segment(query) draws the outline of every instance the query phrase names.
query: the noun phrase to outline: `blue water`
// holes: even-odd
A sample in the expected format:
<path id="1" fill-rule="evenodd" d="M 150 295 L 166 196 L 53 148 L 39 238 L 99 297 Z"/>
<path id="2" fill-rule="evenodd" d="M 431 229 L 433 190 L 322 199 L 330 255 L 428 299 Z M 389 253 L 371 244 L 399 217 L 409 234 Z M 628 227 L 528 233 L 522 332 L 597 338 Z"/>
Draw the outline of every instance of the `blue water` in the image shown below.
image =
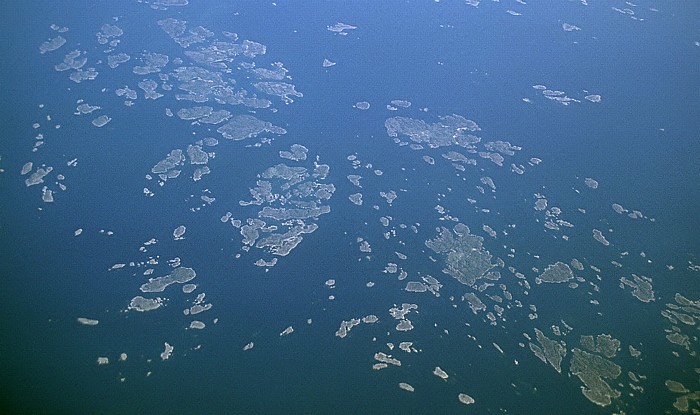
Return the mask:
<path id="1" fill-rule="evenodd" d="M 0 336 L 0 402 L 2 413 L 569 413 L 670 413 L 675 396 L 663 386 L 666 379 L 678 380 L 691 390 L 700 390 L 695 372 L 698 341 L 691 326 L 690 351 L 666 341 L 669 324 L 659 313 L 678 291 L 691 299 L 700 298 L 697 272 L 687 266 L 699 263 L 700 139 L 698 7 L 685 2 L 669 5 L 646 1 L 634 6 L 639 22 L 612 10 L 625 2 L 548 4 L 484 1 L 477 7 L 446 1 L 257 4 L 208 1 L 156 11 L 139 2 L 41 3 L 3 6 L 2 83 L 3 138 L 0 142 L 0 257 L 2 330 Z M 289 105 L 271 96 L 274 110 L 205 104 L 237 114 L 250 113 L 289 131 L 230 143 L 212 126 L 196 126 L 164 112 L 201 104 L 175 100 L 176 85 L 157 101 L 145 100 L 137 82 L 159 76 L 132 74 L 143 50 L 171 56 L 163 74 L 175 70 L 174 57 L 195 65 L 155 22 L 171 16 L 216 32 L 229 31 L 267 46 L 267 53 L 254 59 L 258 68 L 282 61 L 301 97 Z M 264 169 L 284 161 L 277 154 L 296 142 L 309 148 L 309 159 L 299 164 L 312 168 L 315 157 L 332 168 L 325 182 L 335 184 L 330 213 L 315 220 L 319 228 L 268 272 L 252 263 L 273 256 L 258 249 L 242 252 L 239 230 L 218 220 L 229 210 L 237 220 L 256 216 L 257 208 L 239 206 Z M 500 282 L 522 303 L 503 302 L 505 320 L 492 327 L 482 311 L 475 316 L 460 296 L 473 291 L 442 272 L 445 259 L 424 246 L 439 226 L 452 227 L 435 209 L 437 204 L 484 239 L 484 248 L 506 263 L 501 280 L 485 292 L 501 295 Z M 478 164 L 460 172 L 440 155 L 455 148 L 412 150 L 388 138 L 383 121 L 396 115 L 433 122 L 453 112 L 477 121 L 483 142 L 501 140 L 523 147 L 501 167 L 477 156 Z M 581 381 L 568 373 L 572 348 L 580 347 L 579 336 L 605 333 L 621 340 L 622 348 L 613 361 L 623 369 L 619 378 L 609 383 L 623 395 L 604 408 L 594 405 L 581 394 Z M 154 277 L 168 273 L 167 260 L 177 257 L 197 271 L 198 290 L 187 296 L 176 285 L 157 295 L 167 298 L 164 308 L 144 313 L 125 310 L 145 279 L 142 266 L 107 271 L 113 264 L 144 261 L 159 256 Z M 169 152 L 209 136 L 220 139 L 209 162 L 212 173 L 193 183 L 191 166 L 161 187 L 144 177 Z M 567 344 L 561 375 L 530 353 L 523 332 L 534 338 L 534 327 Z M 548 265 L 577 258 L 585 265 L 578 288 L 533 282 Z M 100 75 L 77 85 L 52 67 L 73 49 L 83 50 Z M 107 22 L 125 30 L 114 52 L 127 51 L 132 60 L 112 70 L 94 35 Z M 56 190 L 53 204 L 41 202 L 41 185 L 26 187 L 19 172 L 26 161 L 55 167 L 44 184 Z M 620 277 L 634 274 L 651 277 L 657 301 L 644 304 L 619 287 Z M 559 231 L 545 230 L 543 212 L 534 211 L 535 193 L 543 194 L 575 227 Z M 440 297 L 403 291 L 406 282 L 430 274 L 443 284 Z M 387 310 L 403 302 L 419 304 L 408 317 L 416 328 L 401 334 Z M 583 101 L 566 107 L 544 98 L 533 86 L 540 83 Z M 37 46 L 57 34 L 49 26 L 68 26 L 64 47 L 41 56 Z M 341 321 L 376 314 L 380 322 L 355 327 L 345 339 L 333 336 Z M 202 291 L 214 308 L 195 317 L 181 314 Z M 402 366 L 373 371 L 374 353 L 382 351 L 402 360 Z M 140 96 L 130 108 L 113 91 L 128 84 Z M 634 220 L 611 210 L 611 203 L 642 211 L 649 219 Z M 412 341 L 419 352 L 388 351 L 386 342 Z M 80 99 L 103 110 L 82 117 L 73 114 Z M 645 376 L 643 394 L 629 388 L 628 371 Z M 325 29 L 338 21 L 358 26 L 343 37 Z M 410 275 L 404 282 L 382 271 L 393 262 Z M 411 100 L 412 107 L 389 112 L 385 106 L 393 99 Z M 238 87 L 254 91 L 243 70 L 233 69 Z M 549 328 L 564 320 L 574 330 L 557 338 Z M 602 230 L 612 243 L 606 247 L 592 239 L 592 229 Z M 89 121 L 105 112 L 113 120 L 97 129 Z M 170 360 L 160 361 L 164 341 L 176 347 Z M 187 225 L 184 241 L 172 241 L 172 229 Z M 469 393 L 477 402 L 467 407 L 457 401 L 458 393 Z M 358 208 L 347 199 L 351 193 L 363 192 L 364 204 Z M 399 195 L 390 207 L 378 192 L 391 190 Z M 507 267 L 525 274 L 532 288 L 526 289 Z M 56 173 L 65 174 L 66 193 L 55 189 Z M 372 253 L 359 252 L 358 236 L 372 243 Z M 35 153 L 30 151 L 39 131 L 47 143 Z M 204 331 L 186 329 L 193 318 L 208 324 Z M 362 174 L 361 190 L 345 179 L 348 174 Z M 77 316 L 99 319 L 98 326 L 80 326 Z M 446 382 L 431 374 L 436 365 L 450 373 Z M 509 163 L 524 164 L 525 175 L 512 174 Z M 159 241 L 144 254 L 137 249 L 153 237 Z M 484 175 L 494 179 L 495 193 L 479 181 Z M 363 166 L 355 171 L 347 156 L 355 154 Z M 561 30 L 564 22 L 582 27 L 577 33 Z M 582 98 L 589 93 L 603 96 L 597 105 Z M 358 100 L 372 103 L 365 112 L 352 107 Z M 484 223 L 499 232 L 494 239 L 481 230 Z M 586 176 L 600 181 L 595 191 L 584 184 Z M 629 344 L 642 351 L 641 359 L 629 357 Z M 415 386 L 414 394 L 398 388 L 399 381 Z M 291 324 L 296 332 L 283 338 L 278 334 Z M 97 356 L 109 356 L 110 364 L 98 366 Z M 539 166 L 527 165 L 532 156 L 544 160 Z M 426 165 L 421 156 L 432 155 L 436 165 Z M 536 305 L 538 317 L 531 321 L 529 305 Z M 478 293 L 492 312 L 495 302 Z M 388 228 L 381 225 L 380 216 L 392 217 Z M 333 290 L 323 285 L 330 277 L 337 281 Z M 203 207 L 202 194 L 217 198 Z M 144 186 L 157 193 L 151 198 L 143 196 Z M 338 64 L 323 69 L 324 57 Z M 272 142 L 251 148 L 262 137 Z M 253 351 L 241 351 L 252 340 Z"/>

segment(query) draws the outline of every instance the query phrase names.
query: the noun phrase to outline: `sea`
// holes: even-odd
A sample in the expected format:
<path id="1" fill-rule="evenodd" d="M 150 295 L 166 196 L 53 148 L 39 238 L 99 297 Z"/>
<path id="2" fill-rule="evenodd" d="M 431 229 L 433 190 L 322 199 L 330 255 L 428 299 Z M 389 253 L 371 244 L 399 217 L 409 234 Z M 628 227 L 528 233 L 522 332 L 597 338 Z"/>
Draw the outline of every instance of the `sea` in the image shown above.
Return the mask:
<path id="1" fill-rule="evenodd" d="M 665 414 L 700 411 L 700 160 L 700 2 L 570 0 L 553 2 L 502 0 L 304 1 L 138 0 L 44 1 L 2 3 L 0 97 L 3 132 L 0 142 L 0 374 L 0 412 L 10 414 L 358 414 Z M 227 112 L 219 122 L 184 117 L 181 109 Z M 179 266 L 194 269 L 196 278 L 182 283 L 168 276 Z M 183 151 L 165 173 L 154 167 L 174 150 Z M 548 283 L 546 271 L 561 263 L 569 272 Z M 187 148 L 208 152 L 207 163 L 193 164 Z M 157 308 L 142 310 L 133 301 L 141 295 Z M 161 291 L 143 290 L 149 279 L 164 283 Z M 303 158 L 284 155 L 295 144 L 303 147 Z M 228 125 L 237 129 L 233 140 L 216 130 Z M 410 281 L 423 284 L 424 293 L 405 289 Z M 93 121 L 104 114 L 110 120 L 99 128 Z M 481 308 L 466 299 L 470 293 L 481 299 Z M 187 229 L 180 239 L 172 235 L 178 225 Z M 457 279 L 457 274 L 475 277 L 471 284 Z M 121 52 L 130 59 L 110 66 Z M 403 305 L 417 306 L 396 318 Z M 478 137 L 470 146 L 457 138 Z M 146 80 L 157 86 L 150 98 Z M 413 329 L 397 329 L 407 319 Z"/>

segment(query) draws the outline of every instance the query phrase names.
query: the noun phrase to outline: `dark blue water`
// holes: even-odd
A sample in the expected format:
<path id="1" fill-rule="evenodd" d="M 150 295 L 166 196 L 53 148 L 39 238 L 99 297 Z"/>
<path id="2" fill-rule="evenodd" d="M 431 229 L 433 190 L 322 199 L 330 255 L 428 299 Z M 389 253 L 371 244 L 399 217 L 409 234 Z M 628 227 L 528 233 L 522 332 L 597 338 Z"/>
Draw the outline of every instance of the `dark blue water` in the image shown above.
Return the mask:
<path id="1" fill-rule="evenodd" d="M 0 272 L 3 278 L 0 362 L 2 413 L 455 413 L 467 410 L 480 413 L 660 413 L 671 410 L 675 396 L 663 386 L 666 379 L 681 381 L 691 390 L 700 390 L 694 368 L 699 342 L 691 335 L 689 350 L 670 343 L 664 337 L 671 325 L 659 313 L 677 292 L 698 300 L 697 272 L 687 266 L 699 263 L 698 108 L 698 10 L 689 4 L 663 5 L 645 2 L 635 6 L 637 22 L 610 9 L 611 4 L 530 4 L 483 2 L 477 9 L 458 1 L 238 4 L 209 1 L 160 11 L 139 3 L 35 4 L 4 8 L 2 98 Z M 164 113 L 199 104 L 175 100 L 173 90 L 157 101 L 145 100 L 137 82 L 159 76 L 132 74 L 142 50 L 170 55 L 164 74 L 173 72 L 175 56 L 195 65 L 155 22 L 170 16 L 215 32 L 230 31 L 267 46 L 267 53 L 254 59 L 258 68 L 282 61 L 301 97 L 289 106 L 272 96 L 274 110 L 226 106 L 234 114 L 250 113 L 289 131 L 235 142 L 223 139 L 213 126 L 197 126 Z M 315 157 L 332 168 L 326 182 L 336 185 L 330 213 L 315 220 L 319 228 L 268 272 L 252 263 L 273 256 L 255 248 L 243 253 L 239 230 L 218 220 L 228 211 L 241 220 L 256 216 L 256 207 L 238 206 L 266 168 L 284 161 L 277 154 L 295 142 L 309 148 L 309 160 L 298 164 L 313 168 Z M 484 248 L 505 262 L 501 280 L 485 292 L 500 295 L 502 282 L 520 303 L 505 301 L 503 317 L 492 326 L 483 311 L 475 315 L 460 296 L 473 291 L 442 272 L 445 259 L 424 246 L 439 226 L 452 227 L 435 209 L 437 204 L 484 239 Z M 454 148 L 414 150 L 394 144 L 383 125 L 390 116 L 419 118 L 431 123 L 453 112 L 477 121 L 483 142 L 503 139 L 523 148 L 500 167 L 484 159 L 460 173 L 440 155 Z M 620 340 L 623 346 L 613 361 L 622 367 L 621 377 L 609 383 L 623 394 L 603 409 L 580 394 L 581 381 L 568 373 L 572 348 L 580 347 L 579 336 L 605 332 Z M 158 295 L 168 299 L 163 308 L 145 313 L 125 310 L 145 279 L 143 266 L 107 271 L 113 264 L 145 261 L 158 256 L 154 277 L 169 273 L 168 260 L 176 257 L 197 271 L 197 293 L 204 292 L 213 309 L 191 318 L 182 314 L 194 298 L 173 287 Z M 209 136 L 220 138 L 208 177 L 193 183 L 191 166 L 162 187 L 144 177 L 169 152 Z M 534 327 L 567 344 L 561 375 L 531 354 L 524 333 L 534 338 Z M 55 167 L 45 184 L 55 189 L 55 174 L 64 173 L 67 192 L 56 191 L 54 204 L 41 202 L 41 186 L 26 187 L 19 169 L 28 161 Z M 101 74 L 94 80 L 76 84 L 52 67 L 73 49 L 82 50 Z M 548 265 L 577 258 L 585 265 L 578 288 L 533 282 Z M 112 70 L 94 35 L 105 22 L 125 30 L 118 48 L 133 59 Z M 644 304 L 619 287 L 620 276 L 651 276 L 657 301 Z M 536 192 L 545 196 L 574 227 L 553 231 L 544 228 L 544 213 L 533 210 Z M 411 332 L 398 332 L 388 310 L 404 302 L 419 304 Z M 432 275 L 443 283 L 440 297 L 403 291 L 406 282 Z M 372 314 L 379 316 L 377 324 L 357 326 L 344 340 L 333 336 L 341 321 Z M 64 47 L 40 56 L 37 45 L 56 34 L 49 26 L 69 26 Z M 533 86 L 540 83 L 582 101 L 565 107 L 544 98 Z M 378 350 L 400 358 L 402 366 L 372 371 Z M 615 214 L 612 203 L 639 210 L 655 222 Z M 127 85 L 140 95 L 130 108 L 113 91 Z M 80 99 L 104 109 L 89 115 L 73 115 Z M 645 376 L 643 394 L 629 388 L 628 371 Z M 343 37 L 325 29 L 338 21 L 358 26 Z M 419 352 L 389 351 L 385 343 L 413 342 Z M 251 77 L 234 68 L 237 86 L 253 91 Z M 410 275 L 405 282 L 383 270 L 393 262 Z M 549 327 L 563 321 L 575 329 L 557 338 Z M 388 111 L 386 105 L 396 98 L 413 102 L 410 108 Z M 98 129 L 89 120 L 105 112 L 113 121 Z M 612 244 L 605 247 L 592 238 L 592 229 L 602 230 Z M 176 347 L 169 361 L 159 359 L 165 341 Z M 469 393 L 477 402 L 468 408 L 456 400 L 459 393 Z M 172 229 L 187 225 L 185 240 L 172 241 Z M 347 199 L 351 193 L 363 192 L 364 205 L 358 208 Z M 370 255 L 358 251 L 358 236 L 373 244 Z M 390 206 L 378 193 L 391 189 L 399 196 Z M 37 133 L 44 133 L 46 145 L 30 152 Z M 348 174 L 362 174 L 361 190 L 345 179 Z M 99 319 L 98 326 L 80 326 L 77 316 Z M 450 373 L 447 382 L 431 374 L 436 365 Z M 208 325 L 200 331 L 186 329 L 195 317 Z M 507 268 L 524 273 L 532 287 L 528 289 Z M 479 182 L 484 175 L 494 179 L 496 193 Z M 511 173 L 510 162 L 525 165 L 525 175 Z M 562 31 L 563 22 L 581 26 L 579 33 Z M 367 112 L 352 108 L 358 100 L 372 103 Z M 159 241 L 144 253 L 138 248 L 152 237 Z M 595 191 L 583 183 L 587 176 L 601 182 Z M 582 98 L 590 93 L 603 95 L 597 105 Z M 363 166 L 355 171 L 347 156 L 355 154 Z M 641 359 L 629 357 L 629 344 L 642 351 Z M 398 389 L 399 381 L 415 386 L 414 394 Z M 481 229 L 485 223 L 499 233 L 494 239 Z M 202 205 L 201 194 L 217 198 L 213 205 Z M 283 338 L 278 334 L 291 324 L 296 332 Z M 110 364 L 98 366 L 97 356 L 109 356 Z M 527 164 L 532 156 L 544 160 L 538 167 Z M 152 199 L 142 195 L 145 186 L 157 193 Z M 494 301 L 477 292 L 492 312 Z M 392 217 L 388 228 L 380 224 L 380 216 Z M 337 281 L 334 290 L 323 285 L 330 277 Z M 531 321 L 529 305 L 536 305 L 537 318 Z M 435 165 L 425 164 L 422 155 L 434 157 Z M 324 57 L 338 65 L 323 69 Z M 262 137 L 273 141 L 251 148 Z M 241 351 L 252 340 L 254 350 Z M 65 166 L 77 157 L 78 167 Z"/>

